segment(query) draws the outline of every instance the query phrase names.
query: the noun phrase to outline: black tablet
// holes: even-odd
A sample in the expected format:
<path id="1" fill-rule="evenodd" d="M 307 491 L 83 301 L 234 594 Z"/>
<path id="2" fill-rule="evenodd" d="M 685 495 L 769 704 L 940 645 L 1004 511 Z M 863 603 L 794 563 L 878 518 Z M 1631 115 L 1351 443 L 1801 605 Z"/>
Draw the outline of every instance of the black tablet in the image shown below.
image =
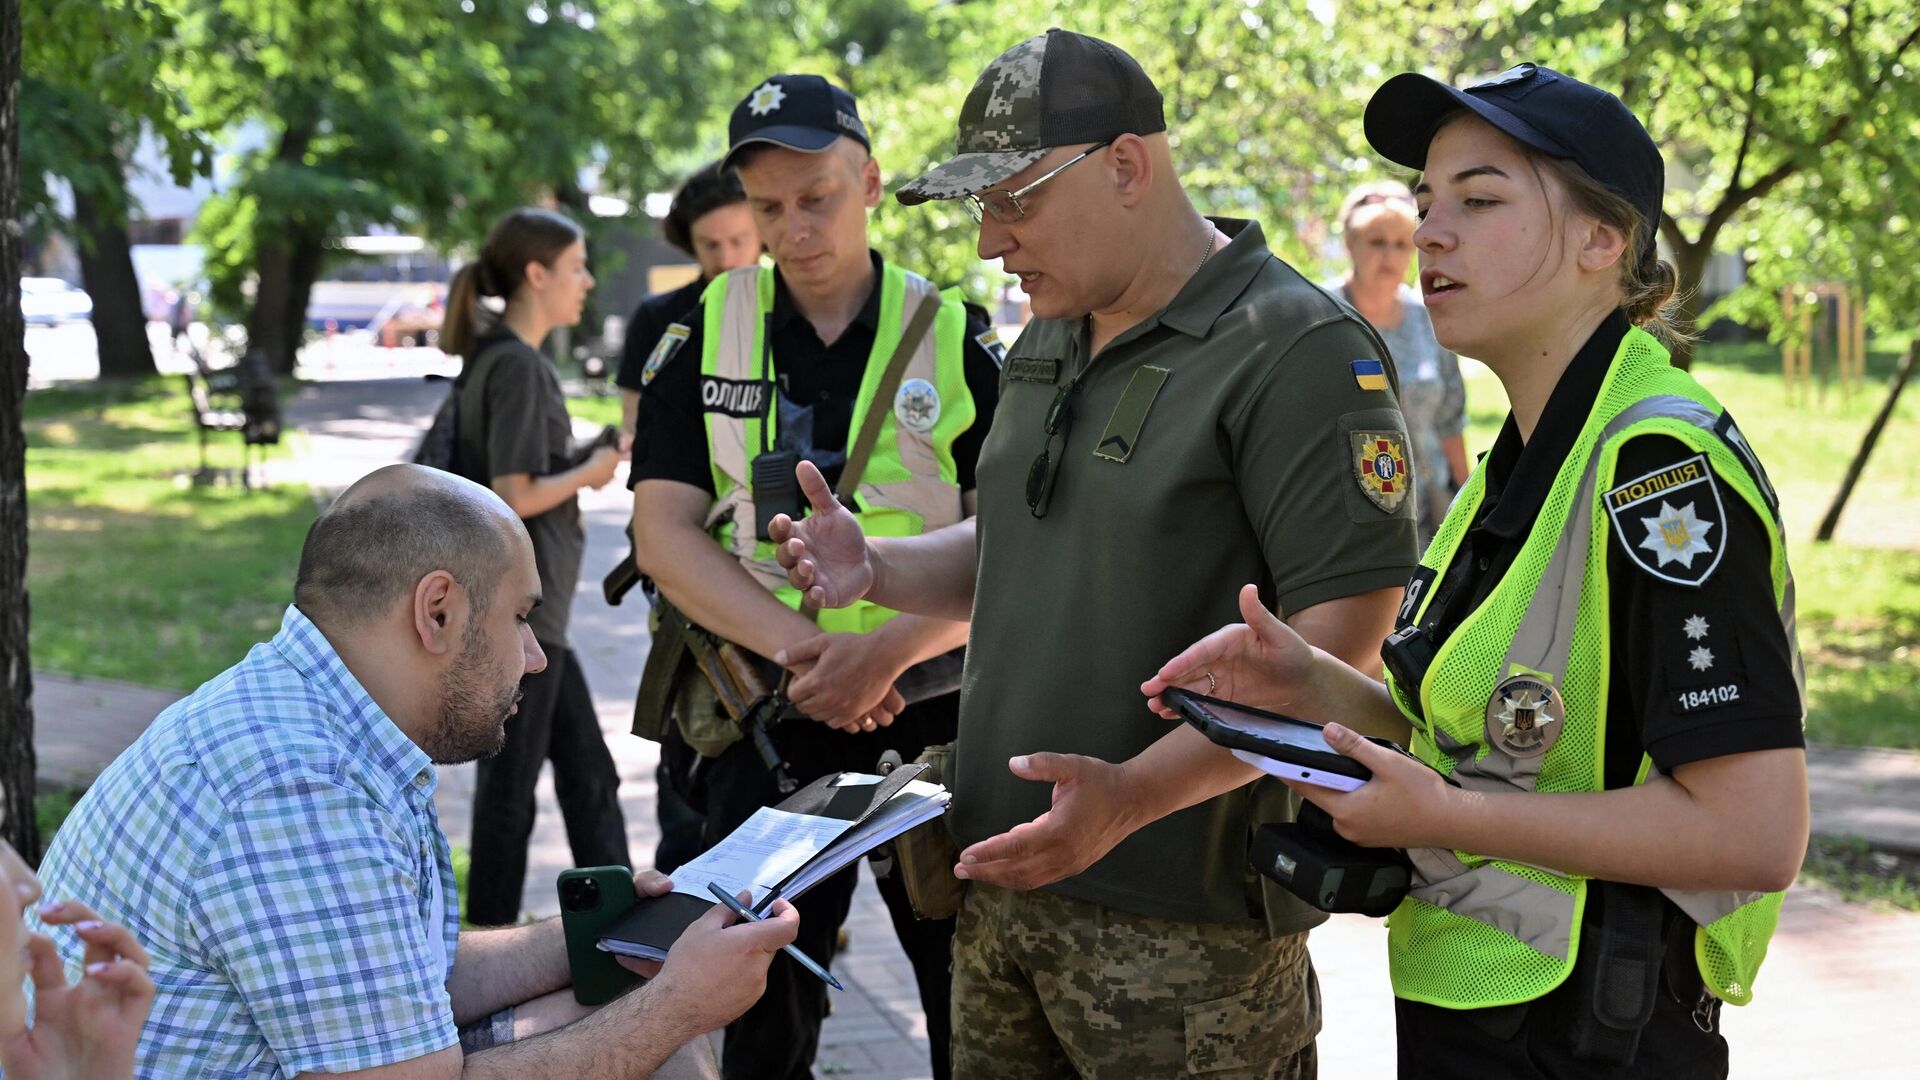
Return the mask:
<path id="1" fill-rule="evenodd" d="M 1371 770 L 1329 747 L 1318 724 L 1171 687 L 1159 696 L 1213 742 L 1233 751 L 1237 757 L 1275 777 L 1346 791 L 1357 789 L 1371 778 Z"/>

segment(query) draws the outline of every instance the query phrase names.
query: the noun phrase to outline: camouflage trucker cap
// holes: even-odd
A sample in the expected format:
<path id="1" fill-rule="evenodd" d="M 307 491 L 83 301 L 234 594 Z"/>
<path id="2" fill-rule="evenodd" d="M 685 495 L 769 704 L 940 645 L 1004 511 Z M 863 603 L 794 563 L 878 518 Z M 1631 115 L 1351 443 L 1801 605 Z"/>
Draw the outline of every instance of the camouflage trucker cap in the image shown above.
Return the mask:
<path id="1" fill-rule="evenodd" d="M 1132 56 L 1112 44 L 1087 36 L 1055 28 L 1011 47 L 988 65 L 967 96 L 958 122 L 957 155 L 901 188 L 895 196 L 904 204 L 959 198 L 998 184 L 1038 160 L 1054 147 L 1106 141 L 1124 134 L 1144 135 L 1166 130 L 1162 95 Z"/>

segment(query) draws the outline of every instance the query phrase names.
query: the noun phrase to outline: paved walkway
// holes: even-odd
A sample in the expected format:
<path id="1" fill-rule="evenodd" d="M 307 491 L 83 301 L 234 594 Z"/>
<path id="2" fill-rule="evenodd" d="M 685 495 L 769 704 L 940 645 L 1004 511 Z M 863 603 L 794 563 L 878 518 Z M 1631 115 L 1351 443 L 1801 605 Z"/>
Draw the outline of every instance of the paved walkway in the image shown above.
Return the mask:
<path id="1" fill-rule="evenodd" d="M 1796 887 L 1788 897 L 1757 1004 L 1726 1012 L 1735 1077 L 1905 1077 L 1920 1051 L 1920 1028 L 1888 1020 L 1920 997 L 1920 915 L 1873 911 L 1814 888 Z M 621 796 L 634 858 L 645 865 L 658 839 L 653 816 L 655 746 L 627 734 L 632 698 L 649 639 L 637 600 L 613 609 L 600 598 L 599 577 L 625 549 L 626 492 L 619 482 L 582 498 L 589 534 L 584 579 L 575 600 L 572 635 L 623 780 Z M 834 1013 L 825 1028 L 816 1074 L 846 1080 L 908 1080 L 927 1076 L 924 1019 L 883 904 L 869 881 L 862 881 L 849 922 L 851 945 L 834 963 L 849 992 L 834 996 Z M 286 414 L 308 432 L 309 452 L 275 479 L 312 484 L 318 492 L 337 491 L 372 467 L 399 459 L 424 427 L 443 390 L 414 378 L 326 382 L 304 386 Z M 1381 930 L 1376 921 L 1343 915 L 1314 933 L 1313 950 L 1328 1010 L 1321 1042 L 1322 1075 L 1334 1080 L 1392 1075 L 1391 1004 Z M 43 780 L 66 782 L 91 778 L 176 695 L 111 682 L 36 675 L 37 746 Z M 1864 835 L 1878 844 L 1920 851 L 1920 753 L 1814 748 L 1809 755 L 1815 830 L 1825 835 Z M 524 905 L 534 915 L 554 914 L 553 876 L 571 864 L 548 773 L 539 790 L 542 812 L 532 843 Z M 439 800 L 443 823 L 456 845 L 468 836 L 473 766 L 443 769 Z"/>

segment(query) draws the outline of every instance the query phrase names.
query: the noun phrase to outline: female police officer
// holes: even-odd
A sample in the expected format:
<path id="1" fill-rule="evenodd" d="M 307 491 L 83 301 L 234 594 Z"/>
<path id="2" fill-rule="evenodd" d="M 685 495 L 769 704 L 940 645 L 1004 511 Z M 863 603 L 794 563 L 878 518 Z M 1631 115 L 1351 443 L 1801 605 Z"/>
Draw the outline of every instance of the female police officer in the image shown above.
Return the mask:
<path id="1" fill-rule="evenodd" d="M 1803 682 L 1793 631 L 1793 595 L 1772 488 L 1730 415 L 1669 357 L 1657 338 L 1675 276 L 1654 254 L 1664 163 L 1644 128 L 1613 95 L 1531 63 L 1463 92 L 1411 73 L 1387 81 L 1367 106 L 1366 134 L 1387 159 L 1418 170 L 1420 285 L 1440 343 L 1490 365 L 1513 405 L 1495 445 L 1462 490 L 1416 572 L 1384 652 L 1390 674 L 1385 687 L 1306 645 L 1244 589 L 1243 617 L 1170 661 L 1143 690 L 1188 686 L 1329 723 L 1328 742 L 1373 769 L 1373 780 L 1351 794 L 1301 787 L 1352 841 L 1409 850 L 1415 887 L 1390 920 L 1389 946 L 1403 1076 L 1725 1076 L 1726 1044 L 1716 1031 L 1720 1002 L 1744 1003 L 1807 841 Z M 1356 731 L 1410 740 L 1411 758 L 1361 740 Z"/>

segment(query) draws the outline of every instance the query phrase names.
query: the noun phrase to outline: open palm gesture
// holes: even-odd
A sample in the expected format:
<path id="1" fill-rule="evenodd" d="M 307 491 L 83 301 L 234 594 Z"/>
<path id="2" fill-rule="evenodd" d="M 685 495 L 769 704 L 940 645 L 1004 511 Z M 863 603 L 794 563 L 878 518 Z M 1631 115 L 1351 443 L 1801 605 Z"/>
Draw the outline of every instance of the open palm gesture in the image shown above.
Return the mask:
<path id="1" fill-rule="evenodd" d="M 864 533 L 856 517 L 839 502 L 814 464 L 802 461 L 795 473 L 813 512 L 799 523 L 784 515 L 777 515 L 768 527 L 781 566 L 787 570 L 790 583 L 819 609 L 844 607 L 866 596 L 874 584 L 874 569 Z"/>
<path id="2" fill-rule="evenodd" d="M 1263 605 L 1255 585 L 1245 585 L 1237 598 L 1244 623 L 1229 625 L 1206 636 L 1164 664 L 1140 689 L 1151 699 L 1148 705 L 1168 719 L 1178 720 L 1180 716 L 1159 697 L 1168 688 L 1179 687 L 1215 697 L 1274 710 L 1283 710 L 1303 692 L 1314 665 L 1316 649 Z"/>

